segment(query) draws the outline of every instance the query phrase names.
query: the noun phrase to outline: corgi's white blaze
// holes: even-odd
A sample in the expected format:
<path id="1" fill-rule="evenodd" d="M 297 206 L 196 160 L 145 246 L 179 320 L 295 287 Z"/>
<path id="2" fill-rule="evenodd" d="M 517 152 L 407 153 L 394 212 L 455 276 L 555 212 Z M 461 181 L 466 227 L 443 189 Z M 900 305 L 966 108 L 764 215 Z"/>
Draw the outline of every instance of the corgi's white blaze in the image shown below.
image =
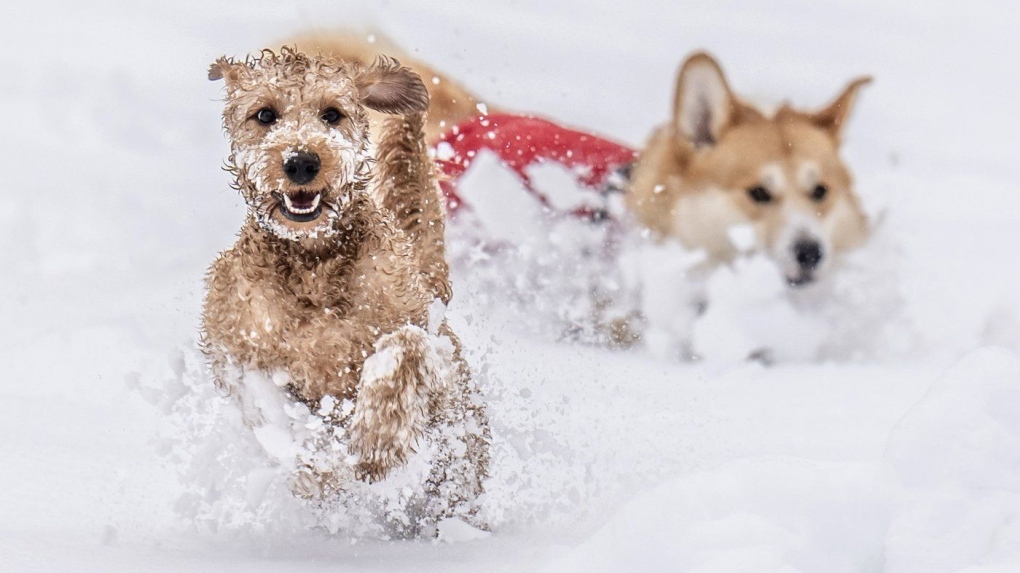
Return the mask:
<path id="1" fill-rule="evenodd" d="M 806 190 L 810 190 L 819 183 L 820 171 L 816 162 L 812 161 L 804 161 L 799 165 L 797 175 L 797 181 L 801 189 Z"/>
<path id="2" fill-rule="evenodd" d="M 782 166 L 776 163 L 768 163 L 763 166 L 760 171 L 760 179 L 769 192 L 775 194 L 783 194 L 788 192 L 788 181 Z"/>

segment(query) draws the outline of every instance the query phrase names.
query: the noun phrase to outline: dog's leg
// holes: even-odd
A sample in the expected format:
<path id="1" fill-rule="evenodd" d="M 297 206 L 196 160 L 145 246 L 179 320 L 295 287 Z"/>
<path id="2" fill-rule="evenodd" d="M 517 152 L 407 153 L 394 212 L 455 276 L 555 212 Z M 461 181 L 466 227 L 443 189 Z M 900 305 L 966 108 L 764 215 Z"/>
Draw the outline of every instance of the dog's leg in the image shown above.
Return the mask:
<path id="1" fill-rule="evenodd" d="M 359 479 L 374 481 L 384 478 L 389 470 L 403 464 L 409 455 L 414 452 L 417 440 L 423 435 L 429 420 L 429 397 L 439 384 L 433 351 L 430 346 L 428 335 L 420 328 L 408 325 L 379 339 L 375 347 L 375 353 L 365 361 L 350 430 L 350 451 L 360 458 L 355 469 Z"/>
<path id="2" fill-rule="evenodd" d="M 429 495 L 429 514 L 433 526 L 448 518 L 458 518 L 481 530 L 488 530 L 488 526 L 479 514 L 479 498 L 483 492 L 483 481 L 488 475 L 490 432 L 488 419 L 479 389 L 472 379 L 468 365 L 463 357 L 460 341 L 445 322 L 438 328 L 438 336 L 433 341 L 444 382 L 432 398 L 433 419 L 436 427 L 429 431 L 436 448 L 431 475 L 426 487 Z"/>
<path id="3" fill-rule="evenodd" d="M 378 163 L 380 171 L 380 193 L 384 207 L 392 213 L 399 226 L 410 238 L 423 273 L 434 297 L 442 299 L 444 303 L 449 303 L 451 296 L 448 265 L 445 255 L 445 215 L 441 193 L 435 177 L 433 160 L 429 157 L 423 129 L 426 121 L 421 113 L 387 119 L 378 148 Z"/>

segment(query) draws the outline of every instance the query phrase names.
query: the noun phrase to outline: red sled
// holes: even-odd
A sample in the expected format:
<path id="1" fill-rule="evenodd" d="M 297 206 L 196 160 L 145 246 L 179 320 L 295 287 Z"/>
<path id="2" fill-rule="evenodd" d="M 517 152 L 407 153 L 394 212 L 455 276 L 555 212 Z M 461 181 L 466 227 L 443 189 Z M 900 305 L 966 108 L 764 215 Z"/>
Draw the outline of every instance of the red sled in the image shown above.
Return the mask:
<path id="1" fill-rule="evenodd" d="M 492 114 L 471 119 L 455 126 L 440 138 L 436 145 L 436 162 L 442 175 L 440 185 L 446 199 L 448 210 L 453 214 L 468 207 L 457 191 L 457 182 L 482 150 L 490 151 L 519 178 L 524 188 L 548 211 L 556 211 L 549 198 L 534 185 L 527 172 L 529 167 L 545 162 L 555 162 L 569 169 L 574 174 L 579 185 L 601 194 L 611 191 L 617 184 L 614 179 L 625 174 L 635 159 L 637 152 L 628 147 L 592 134 L 566 128 L 541 118 L 526 115 Z M 578 207 L 564 214 L 591 220 L 601 220 L 609 217 L 605 210 L 589 207 Z"/>

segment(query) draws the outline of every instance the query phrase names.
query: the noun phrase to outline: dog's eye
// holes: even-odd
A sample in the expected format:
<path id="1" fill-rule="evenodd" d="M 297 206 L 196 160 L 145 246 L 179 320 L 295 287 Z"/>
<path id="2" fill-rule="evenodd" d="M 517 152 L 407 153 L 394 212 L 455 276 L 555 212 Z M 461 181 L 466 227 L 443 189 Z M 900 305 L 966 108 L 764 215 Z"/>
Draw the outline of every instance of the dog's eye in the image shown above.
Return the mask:
<path id="1" fill-rule="evenodd" d="M 276 122 L 277 118 L 276 112 L 272 109 L 266 106 L 255 113 L 254 117 L 261 125 L 270 125 Z"/>
<path id="2" fill-rule="evenodd" d="M 826 186 L 822 184 L 819 184 L 815 186 L 810 195 L 813 200 L 817 202 L 821 202 L 827 196 L 828 190 Z"/>
<path id="3" fill-rule="evenodd" d="M 324 122 L 330 125 L 334 125 L 338 123 L 344 116 L 342 112 L 335 108 L 329 108 L 322 112 L 321 118 Z"/>
<path id="4" fill-rule="evenodd" d="M 748 195 L 754 202 L 763 204 L 770 203 L 773 199 L 771 194 L 764 186 L 755 186 L 747 190 Z"/>

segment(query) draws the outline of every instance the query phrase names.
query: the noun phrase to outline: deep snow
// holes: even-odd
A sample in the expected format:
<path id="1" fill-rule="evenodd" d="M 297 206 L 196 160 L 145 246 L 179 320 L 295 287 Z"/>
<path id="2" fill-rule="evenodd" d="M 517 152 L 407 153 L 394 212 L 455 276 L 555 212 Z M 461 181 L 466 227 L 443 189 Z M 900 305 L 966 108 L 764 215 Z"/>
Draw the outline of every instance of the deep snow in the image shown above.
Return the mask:
<path id="1" fill-rule="evenodd" d="M 655 3 L 476 3 L 210 2 L 19 3 L 2 8 L 0 98 L 6 124 L 0 146 L 6 169 L 0 215 L 0 359 L 0 569 L 7 571 L 270 570 L 592 570 L 940 572 L 1020 571 L 1020 357 L 1020 298 L 1014 245 L 1020 240 L 1020 210 L 1012 175 L 1020 122 L 1012 111 L 1018 82 L 1005 65 L 1019 52 L 1020 7 L 1006 3 L 771 2 Z M 491 275 L 457 264 L 457 297 L 449 312 L 491 397 L 495 456 L 487 503 L 494 534 L 461 543 L 387 542 L 291 527 L 258 528 L 248 518 L 210 530 L 181 496 L 201 478 L 235 488 L 248 487 L 208 464 L 188 465 L 197 448 L 245 447 L 229 403 L 201 385 L 190 394 L 173 384 L 198 359 L 193 349 L 205 267 L 233 238 L 244 209 L 220 168 L 227 147 L 219 128 L 220 86 L 204 80 L 207 64 L 220 54 L 240 54 L 304 28 L 372 24 L 498 104 L 541 113 L 637 145 L 666 114 L 677 64 L 687 51 L 707 47 L 719 56 L 736 90 L 762 101 L 821 105 L 855 74 L 874 73 L 849 127 L 845 153 L 868 211 L 884 218 L 877 242 L 859 254 L 843 285 L 845 307 L 826 310 L 849 328 L 832 330 L 835 352 L 800 356 L 801 344 L 771 368 L 739 359 L 754 342 L 754 319 L 741 346 L 726 337 L 747 316 L 786 308 L 777 294 L 748 286 L 767 281 L 767 269 L 753 261 L 715 277 L 715 304 L 699 327 L 708 358 L 700 364 L 558 342 L 540 323 L 486 304 Z M 174 389 L 203 407 L 181 419 L 161 393 Z M 481 187 L 502 188 L 505 173 L 475 173 Z M 565 307 L 538 296 L 519 302 L 545 304 L 553 313 Z"/>

